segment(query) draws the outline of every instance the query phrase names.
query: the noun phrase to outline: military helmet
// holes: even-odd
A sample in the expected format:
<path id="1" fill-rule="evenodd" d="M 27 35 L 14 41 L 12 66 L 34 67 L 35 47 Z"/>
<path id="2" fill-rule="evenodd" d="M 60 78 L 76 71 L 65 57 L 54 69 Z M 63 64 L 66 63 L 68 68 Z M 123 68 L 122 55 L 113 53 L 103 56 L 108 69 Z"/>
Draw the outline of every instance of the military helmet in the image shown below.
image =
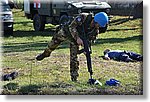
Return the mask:
<path id="1" fill-rule="evenodd" d="M 101 27 L 105 27 L 108 23 L 109 22 L 108 15 L 104 12 L 100 12 L 96 14 L 95 13 L 94 20 L 94 21 L 98 23 Z"/>

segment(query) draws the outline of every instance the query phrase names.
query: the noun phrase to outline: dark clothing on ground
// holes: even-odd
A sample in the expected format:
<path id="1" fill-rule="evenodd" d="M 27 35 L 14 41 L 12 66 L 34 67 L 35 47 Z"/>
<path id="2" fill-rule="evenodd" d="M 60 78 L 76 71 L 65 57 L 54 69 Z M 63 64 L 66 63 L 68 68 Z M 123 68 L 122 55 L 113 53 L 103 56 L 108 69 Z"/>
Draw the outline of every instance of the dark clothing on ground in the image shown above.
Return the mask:
<path id="1" fill-rule="evenodd" d="M 1 80 L 4 81 L 9 81 L 13 80 L 18 76 L 18 72 L 14 72 L 16 71 L 13 72 L 9 74 L 5 74 L 1 76 Z"/>

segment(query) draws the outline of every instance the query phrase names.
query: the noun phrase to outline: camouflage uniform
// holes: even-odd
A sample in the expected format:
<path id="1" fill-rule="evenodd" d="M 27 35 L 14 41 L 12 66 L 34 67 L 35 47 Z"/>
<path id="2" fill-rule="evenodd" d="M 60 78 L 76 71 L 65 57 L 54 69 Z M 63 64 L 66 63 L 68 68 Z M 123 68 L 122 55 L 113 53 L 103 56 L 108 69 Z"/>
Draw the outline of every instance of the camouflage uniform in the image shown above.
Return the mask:
<path id="1" fill-rule="evenodd" d="M 91 14 L 84 13 L 82 14 L 81 14 L 74 19 L 71 23 L 71 24 L 63 26 L 59 26 L 56 30 L 56 31 L 52 39 L 48 44 L 48 48 L 45 49 L 44 53 L 43 53 L 45 57 L 51 56 L 50 55 L 50 53 L 58 47 L 58 44 L 59 46 L 61 42 L 68 40 L 70 41 L 70 72 L 72 81 L 76 81 L 78 76 L 79 62 L 77 58 L 78 50 L 79 52 L 79 47 L 76 41 L 77 41 L 78 36 L 79 37 L 81 38 L 83 35 L 83 31 L 82 27 L 84 26 L 85 30 L 85 33 L 89 36 L 87 36 L 90 41 L 91 41 L 95 40 L 96 36 L 99 32 L 99 29 L 95 29 L 93 25 L 93 27 L 90 27 L 90 24 L 92 20 L 93 19 Z"/>

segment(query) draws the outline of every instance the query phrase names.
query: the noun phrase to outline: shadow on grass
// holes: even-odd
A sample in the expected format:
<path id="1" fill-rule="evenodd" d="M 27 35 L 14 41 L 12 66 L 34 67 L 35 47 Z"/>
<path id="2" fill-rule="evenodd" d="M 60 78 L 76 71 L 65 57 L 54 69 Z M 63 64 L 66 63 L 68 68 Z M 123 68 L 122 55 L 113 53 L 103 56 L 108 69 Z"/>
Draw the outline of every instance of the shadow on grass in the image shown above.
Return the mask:
<path id="1" fill-rule="evenodd" d="M 40 42 L 36 42 L 20 43 L 14 43 L 11 45 L 12 44 L 7 45 L 3 45 L 4 51 L 4 53 L 14 52 L 18 52 L 31 51 L 44 50 L 47 46 L 47 42 L 42 42 L 42 41 Z M 119 43 L 129 41 L 135 41 L 133 40 L 138 41 L 142 41 L 143 37 L 142 35 L 137 35 L 139 36 L 135 36 L 124 38 L 111 38 L 97 39 L 97 41 L 94 45 L 100 44 L 111 43 L 111 44 L 114 43 Z M 57 49 L 62 49 L 69 48 L 69 42 L 63 42 L 63 43 L 59 45 Z"/>
<path id="2" fill-rule="evenodd" d="M 37 94 L 40 92 L 40 88 L 43 87 L 38 85 L 34 85 L 30 84 L 32 85 L 23 86 L 19 89 L 17 93 L 21 95 L 25 95 L 32 94 L 32 95 Z"/>
<path id="3" fill-rule="evenodd" d="M 37 31 L 39 32 L 33 31 L 21 31 L 17 30 L 19 31 L 14 31 L 13 33 L 13 37 L 28 37 L 33 36 L 31 37 L 38 36 L 52 36 L 53 35 L 55 31 L 50 29 L 46 29 L 45 31 Z"/>
<path id="4" fill-rule="evenodd" d="M 40 41 L 41 42 L 37 42 L 33 41 L 35 42 L 20 43 L 18 43 L 14 42 L 8 45 L 3 45 L 4 51 L 4 53 L 13 52 L 18 52 L 31 51 L 44 50 L 47 46 L 48 42 Z M 32 40 L 33 38 L 31 37 L 42 36 L 42 37 L 46 36 L 50 37 L 54 35 L 55 33 L 55 28 L 48 28 L 43 31 L 37 31 L 39 32 L 33 31 L 21 31 L 17 30 L 19 31 L 14 31 L 13 34 L 14 40 L 15 38 L 16 37 L 28 37 L 28 39 Z M 64 42 L 56 49 L 62 49 L 67 48 L 69 47 L 69 43 L 65 42 Z M 10 36 L 5 36 L 8 37 Z"/>
<path id="5" fill-rule="evenodd" d="M 19 83 L 9 83 L 3 86 L 3 88 L 7 90 L 15 90 L 19 87 L 18 84 Z"/>
<path id="6" fill-rule="evenodd" d="M 101 39 L 97 39 L 97 41 L 94 45 L 100 44 L 111 43 L 119 43 L 129 41 L 135 41 L 133 40 L 138 41 L 142 41 L 143 37 L 142 35 L 137 35 L 139 36 L 135 36 L 124 38 L 111 38 Z"/>
<path id="7" fill-rule="evenodd" d="M 1 93 L 4 95 L 14 95 L 12 94 L 19 95 L 135 95 L 137 94 L 138 95 L 143 93 L 133 92 L 129 92 L 127 91 L 121 92 L 114 87 L 115 88 L 111 87 L 101 88 L 95 86 L 91 86 L 87 85 L 87 88 L 80 88 L 80 90 L 76 84 L 78 83 L 75 83 L 75 85 L 70 83 L 62 82 L 54 82 L 52 83 L 36 84 L 32 84 L 23 86 L 18 88 L 18 90 L 14 90 L 14 91 L 7 89 L 4 88 L 3 92 Z M 123 87 L 119 87 L 117 88 L 121 88 Z"/>
<path id="8" fill-rule="evenodd" d="M 116 29 L 111 29 L 107 30 L 107 32 L 112 31 L 123 31 L 134 30 L 141 29 L 139 28 L 130 28 L 122 29 L 118 28 Z"/>
<path id="9" fill-rule="evenodd" d="M 123 24 L 124 23 L 129 21 L 131 19 L 127 18 L 122 18 L 114 20 L 113 19 L 110 23 L 110 26 L 115 25 Z"/>
<path id="10" fill-rule="evenodd" d="M 132 18 L 121 18 L 119 19 L 113 20 L 110 22 L 110 26 L 122 24 L 128 22 L 130 20 L 136 20 Z"/>
<path id="11" fill-rule="evenodd" d="M 4 90 L 3 90 L 2 94 L 7 95 L 15 94 L 22 95 L 41 95 L 39 94 L 46 95 L 46 94 L 49 95 L 51 94 L 52 95 L 58 94 L 57 95 L 63 94 L 61 95 L 68 94 L 71 92 L 69 91 L 71 87 L 72 88 L 74 87 L 72 86 L 74 85 L 63 82 L 54 82 L 52 83 L 47 83 L 40 85 L 42 84 L 31 84 L 20 87 L 18 87 L 18 84 L 14 83 L 8 83 L 8 84 L 4 86 Z M 13 89 L 13 93 L 12 91 Z M 17 89 L 19 90 L 16 90 Z"/>
<path id="12" fill-rule="evenodd" d="M 39 84 L 32 84 L 23 86 L 18 88 L 18 90 L 15 89 L 13 92 L 11 89 L 6 89 L 5 87 L 2 93 L 4 95 L 14 95 L 12 94 L 19 95 L 92 95 L 105 94 L 105 95 L 110 93 L 108 92 L 104 89 L 100 89 L 95 87 L 95 88 L 89 86 L 89 88 L 83 89 L 81 88 L 80 90 L 75 88 L 75 86 L 73 84 L 62 82 L 54 82 L 50 83 L 46 83 L 41 85 Z M 16 85 L 15 83 L 15 86 L 18 86 L 18 84 Z M 11 87 L 13 86 L 14 88 L 13 84 Z M 74 90 L 71 89 L 73 89 L 74 87 Z"/>
<path id="13" fill-rule="evenodd" d="M 26 95 L 30 94 L 33 95 L 41 95 L 39 94 L 44 95 L 55 95 L 56 94 L 57 95 L 62 94 L 63 95 L 69 93 L 69 88 L 74 86 L 72 86 L 72 85 L 67 83 L 61 82 L 54 82 L 52 83 L 47 83 L 40 85 L 30 84 L 32 85 L 23 86 L 19 89 L 17 93 L 19 94 Z M 68 90 L 68 92 L 65 91 Z"/>
<path id="14" fill-rule="evenodd" d="M 40 41 L 42 42 L 35 42 L 21 43 L 14 43 L 11 45 L 12 44 L 7 45 L 3 45 L 4 53 L 14 52 L 18 52 L 31 51 L 43 50 L 47 47 L 48 43 L 49 42 L 44 42 Z M 66 41 L 64 42 L 57 47 L 57 49 L 62 49 L 69 48 L 69 42 Z"/>

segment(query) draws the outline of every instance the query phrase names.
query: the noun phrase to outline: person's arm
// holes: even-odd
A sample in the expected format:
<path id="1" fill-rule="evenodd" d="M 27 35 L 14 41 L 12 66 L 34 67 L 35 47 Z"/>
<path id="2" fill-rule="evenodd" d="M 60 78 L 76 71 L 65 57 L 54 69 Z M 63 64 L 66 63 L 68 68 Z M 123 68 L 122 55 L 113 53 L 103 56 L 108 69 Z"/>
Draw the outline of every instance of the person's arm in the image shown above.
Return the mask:
<path id="1" fill-rule="evenodd" d="M 69 27 L 69 29 L 73 38 L 77 41 L 78 45 L 79 45 L 83 46 L 83 42 L 81 38 L 79 36 L 78 32 L 76 28 L 77 28 L 77 26 L 82 24 L 82 17 L 81 16 L 77 16 L 72 22 Z"/>

